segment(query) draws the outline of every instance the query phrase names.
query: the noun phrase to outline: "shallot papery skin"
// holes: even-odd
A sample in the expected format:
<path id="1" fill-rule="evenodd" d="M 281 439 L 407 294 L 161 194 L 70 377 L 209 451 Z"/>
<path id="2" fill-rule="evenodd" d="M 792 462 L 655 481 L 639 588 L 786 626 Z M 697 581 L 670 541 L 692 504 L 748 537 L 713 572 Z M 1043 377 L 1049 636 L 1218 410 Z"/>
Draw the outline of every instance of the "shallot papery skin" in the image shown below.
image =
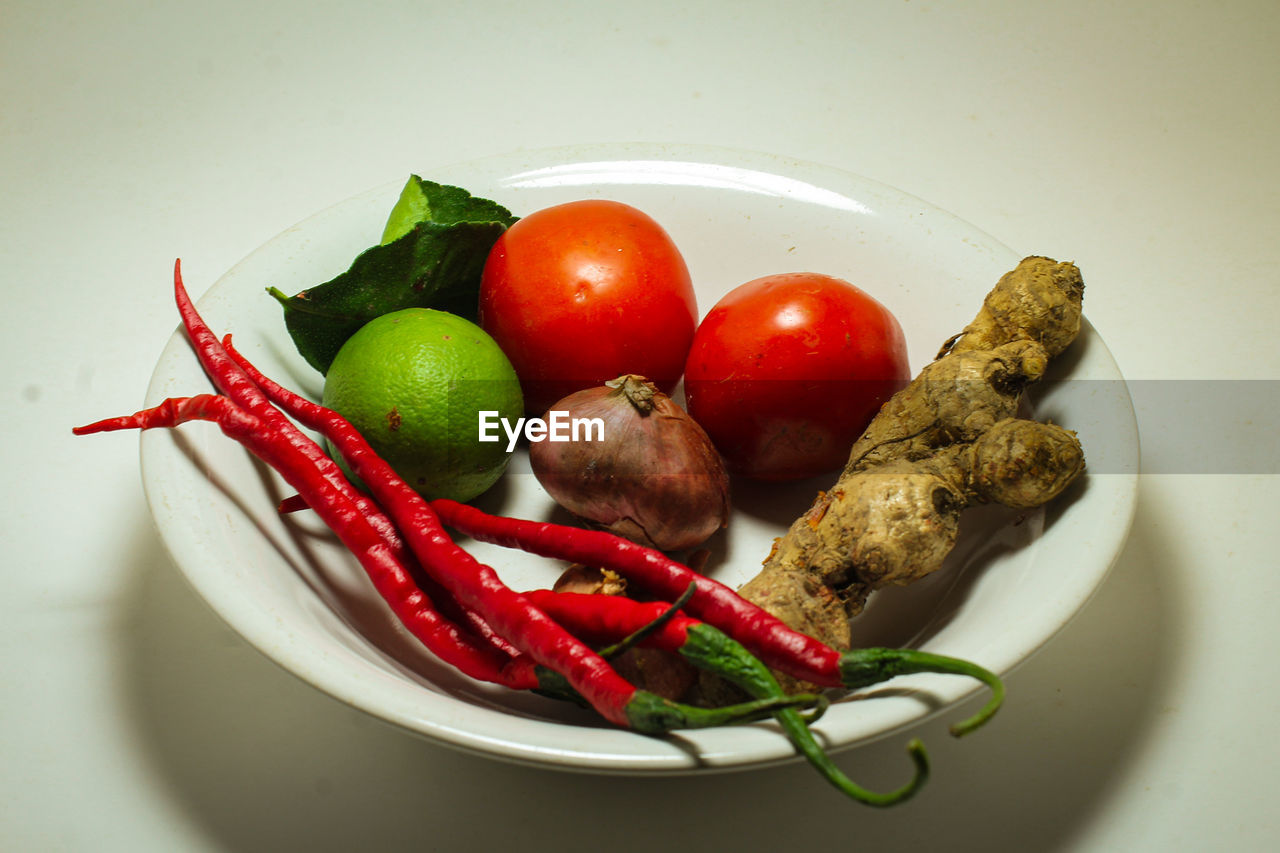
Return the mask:
<path id="1" fill-rule="evenodd" d="M 636 542 L 665 551 L 678 551 L 699 546 L 728 523 L 730 508 L 729 480 L 723 461 L 706 433 L 678 404 L 643 377 L 628 374 L 599 386 L 574 393 L 554 404 L 550 410 L 566 412 L 570 420 L 600 418 L 602 431 L 581 430 L 577 440 L 532 442 L 530 446 L 531 466 L 536 477 L 557 504 L 580 518 Z"/>

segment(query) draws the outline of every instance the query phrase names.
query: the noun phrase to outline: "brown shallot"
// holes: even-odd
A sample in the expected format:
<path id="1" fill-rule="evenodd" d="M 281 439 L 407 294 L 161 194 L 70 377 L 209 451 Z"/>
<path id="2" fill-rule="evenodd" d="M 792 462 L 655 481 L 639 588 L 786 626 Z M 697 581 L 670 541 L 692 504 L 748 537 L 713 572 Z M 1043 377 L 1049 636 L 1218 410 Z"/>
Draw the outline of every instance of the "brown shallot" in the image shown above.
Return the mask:
<path id="1" fill-rule="evenodd" d="M 552 406 L 550 412 L 564 412 L 571 421 L 595 424 L 595 429 L 585 428 L 569 441 L 537 441 L 530 444 L 531 465 L 536 478 L 559 505 L 580 518 L 643 545 L 668 552 L 697 547 L 727 524 L 730 510 L 729 479 L 721 457 L 702 428 L 677 403 L 641 375 L 627 374 L 598 386 L 571 394 Z"/>

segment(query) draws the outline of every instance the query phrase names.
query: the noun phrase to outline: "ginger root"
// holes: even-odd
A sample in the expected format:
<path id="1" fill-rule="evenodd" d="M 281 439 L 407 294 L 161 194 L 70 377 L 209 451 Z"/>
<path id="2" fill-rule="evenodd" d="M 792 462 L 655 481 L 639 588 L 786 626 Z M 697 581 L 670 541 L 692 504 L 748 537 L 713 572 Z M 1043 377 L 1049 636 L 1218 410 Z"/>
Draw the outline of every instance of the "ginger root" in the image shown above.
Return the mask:
<path id="1" fill-rule="evenodd" d="M 760 573 L 741 588 L 739 593 L 801 631 L 841 649 L 851 646 L 849 620 L 862 610 L 872 591 L 890 584 L 906 585 L 937 570 L 956 542 L 962 510 L 987 502 L 1028 509 L 1046 504 L 1070 485 L 1084 468 L 1083 451 L 1074 433 L 1059 427 L 1017 417 L 1023 389 L 1043 376 L 1050 358 L 1064 351 L 1079 332 L 1084 284 L 1075 264 L 1030 256 L 1000 279 L 969 326 L 943 344 L 937 358 L 885 405 L 856 444 L 839 479 L 777 540 Z"/>

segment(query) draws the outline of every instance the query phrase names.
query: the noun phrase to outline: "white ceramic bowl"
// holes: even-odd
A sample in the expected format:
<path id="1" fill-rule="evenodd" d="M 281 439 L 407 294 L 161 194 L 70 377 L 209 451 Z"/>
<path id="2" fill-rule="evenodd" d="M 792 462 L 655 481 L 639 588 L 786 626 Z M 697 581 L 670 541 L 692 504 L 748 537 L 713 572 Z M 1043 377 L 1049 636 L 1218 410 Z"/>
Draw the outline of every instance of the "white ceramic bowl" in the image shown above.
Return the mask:
<path id="1" fill-rule="evenodd" d="M 146 493 L 164 542 L 191 584 L 238 633 L 287 670 L 350 705 L 438 742 L 508 760 L 598 772 L 665 773 L 751 766 L 794 758 L 790 743 L 769 723 L 650 738 L 598 723 L 590 714 L 551 700 L 472 682 L 439 663 L 402 629 L 369 586 L 356 562 L 306 513 L 282 520 L 275 507 L 288 492 L 279 479 L 209 424 L 191 424 L 177 430 L 144 432 L 140 442 Z M 952 216 L 890 187 L 834 169 L 758 153 L 677 146 L 610 145 L 527 152 L 423 171 L 425 178 L 458 185 L 507 205 L 516 215 L 575 198 L 608 197 L 641 207 L 666 227 L 688 260 L 703 313 L 731 287 L 768 273 L 807 270 L 843 277 L 872 293 L 898 316 L 907 334 L 914 369 L 929 361 L 940 343 L 970 320 L 987 290 L 1021 255 Z M 1004 674 L 1045 644 L 1082 607 L 1106 575 L 1127 533 L 1135 502 L 1138 448 L 1132 408 L 1122 379 L 1100 336 L 1087 324 L 1072 351 L 1055 365 L 1053 379 L 1036 397 L 1036 411 L 1080 433 L 1090 466 L 1088 476 L 1051 508 L 1022 517 L 995 510 L 973 511 L 947 569 L 911 587 L 879 592 L 854 627 L 863 645 L 910 645 L 970 659 Z M 376 242 L 403 180 L 398 179 L 317 214 L 266 243 L 207 289 L 198 306 L 216 332 L 233 332 L 239 347 L 271 377 L 318 398 L 322 379 L 296 355 L 268 286 L 293 293 L 342 272 L 359 252 Z M 837 702 L 815 728 L 832 750 L 863 743 L 919 723 L 979 688 L 970 679 L 921 674 L 897 679 L 892 690 Z M 736 511 L 728 532 L 716 539 L 710 574 L 734 587 L 752 576 L 777 536 L 828 481 L 780 487 L 735 486 Z M 210 387 L 184 337 L 175 333 L 157 365 L 147 396 L 148 404 Z M 485 508 L 528 518 L 550 518 L 552 505 L 518 454 L 502 483 L 480 501 Z M 518 589 L 549 586 L 561 568 L 549 561 L 487 545 L 472 550 Z M 168 299 L 167 282 L 156 282 L 155 299 Z"/>

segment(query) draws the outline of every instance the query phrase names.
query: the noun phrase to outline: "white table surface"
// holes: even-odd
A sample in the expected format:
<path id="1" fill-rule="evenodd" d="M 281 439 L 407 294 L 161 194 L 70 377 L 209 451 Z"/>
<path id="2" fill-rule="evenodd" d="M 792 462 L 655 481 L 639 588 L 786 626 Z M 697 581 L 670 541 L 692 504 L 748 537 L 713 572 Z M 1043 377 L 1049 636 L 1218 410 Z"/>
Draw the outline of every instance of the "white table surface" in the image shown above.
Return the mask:
<path id="1" fill-rule="evenodd" d="M 316 210 L 412 171 L 518 148 L 633 140 L 715 144 L 791 155 L 864 174 L 934 202 L 1023 252 L 1075 259 L 1089 283 L 1086 310 L 1130 380 L 1185 380 L 1188 406 L 1217 380 L 1280 380 L 1275 330 L 1280 298 L 1280 4 L 1260 2 L 782 2 L 172 3 L 17 0 L 0 7 L 0 278 L 2 284 L 6 582 L 0 610 L 0 849 L 16 851 L 536 850 L 761 849 L 1170 851 L 1274 849 L 1278 623 L 1276 425 L 1218 405 L 1221 446 L 1243 448 L 1243 467 L 1190 474 L 1177 455 L 1179 412 L 1140 411 L 1141 431 L 1159 464 L 1144 472 L 1133 534 L 1099 595 L 1051 645 L 1010 677 L 1008 706 L 981 738 L 951 743 L 940 720 L 920 727 L 936 762 L 929 788 L 907 807 L 877 812 L 840 801 L 803 765 L 692 778 L 607 778 L 511 766 L 417 740 L 346 707 L 271 664 L 217 619 L 181 578 L 159 542 L 141 492 L 135 441 L 73 439 L 70 426 L 135 408 L 176 318 L 165 290 L 175 256 L 197 295 L 257 245 Z M 837 755 L 840 766 L 868 782 L 902 770 L 897 738 Z M 1246 386 L 1276 399 L 1273 381 Z"/>

